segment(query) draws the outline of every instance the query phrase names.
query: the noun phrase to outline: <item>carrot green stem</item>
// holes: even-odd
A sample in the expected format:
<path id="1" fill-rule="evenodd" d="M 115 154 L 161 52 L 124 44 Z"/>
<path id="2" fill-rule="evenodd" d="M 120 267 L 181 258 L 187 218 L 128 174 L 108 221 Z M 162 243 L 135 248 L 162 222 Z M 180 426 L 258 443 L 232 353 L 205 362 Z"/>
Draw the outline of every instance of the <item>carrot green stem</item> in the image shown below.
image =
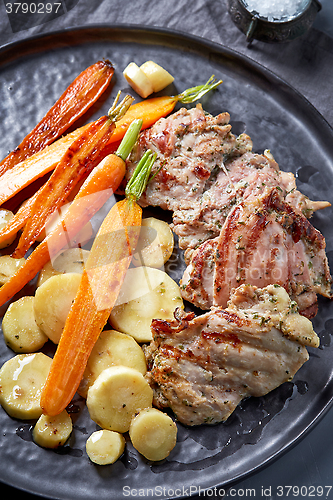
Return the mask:
<path id="1" fill-rule="evenodd" d="M 132 149 L 137 139 L 142 126 L 143 120 L 139 119 L 135 119 L 137 120 L 133 120 L 119 146 L 115 154 L 121 158 L 125 161 Z"/>
<path id="2" fill-rule="evenodd" d="M 125 194 L 128 199 L 132 199 L 136 201 L 140 198 L 146 187 L 149 180 L 150 172 L 158 154 L 152 152 L 151 150 L 147 150 L 144 154 L 141 159 L 138 163 L 129 181 L 128 182 L 125 190 Z"/>
<path id="3" fill-rule="evenodd" d="M 177 101 L 185 104 L 187 103 L 191 103 L 199 99 L 205 95 L 205 94 L 214 89 L 222 83 L 222 80 L 216 81 L 213 74 L 206 83 L 202 85 L 197 86 L 187 89 L 181 93 L 176 96 Z"/>
<path id="4" fill-rule="evenodd" d="M 116 121 L 123 117 L 135 99 L 130 95 L 126 95 L 123 99 L 118 105 L 118 103 L 120 96 L 121 91 L 119 91 L 116 97 L 112 106 L 109 110 L 108 113 L 108 117 L 109 117 L 111 121 Z"/>

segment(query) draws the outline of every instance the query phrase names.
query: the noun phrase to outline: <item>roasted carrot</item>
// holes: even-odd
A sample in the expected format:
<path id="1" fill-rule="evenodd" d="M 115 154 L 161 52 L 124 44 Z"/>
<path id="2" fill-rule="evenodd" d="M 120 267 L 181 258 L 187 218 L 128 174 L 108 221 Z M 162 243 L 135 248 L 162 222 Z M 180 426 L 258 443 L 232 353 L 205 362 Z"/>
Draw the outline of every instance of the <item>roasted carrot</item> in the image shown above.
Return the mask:
<path id="1" fill-rule="evenodd" d="M 90 353 L 102 330 L 105 325 L 118 296 L 138 240 L 142 217 L 142 210 L 136 201 L 141 195 L 145 188 L 155 156 L 151 152 L 147 152 L 137 166 L 126 188 L 126 198 L 114 205 L 103 222 L 93 244 L 83 273 L 78 291 L 66 321 L 64 329 L 53 360 L 49 374 L 41 396 L 41 405 L 45 414 L 52 415 L 57 415 L 68 405 L 75 393 L 80 382 Z"/>
<path id="2" fill-rule="evenodd" d="M 31 156 L 53 142 L 65 132 L 78 118 L 84 114 L 101 95 L 110 83 L 114 69 L 109 61 L 99 61 L 88 68 L 79 75 L 69 86 L 40 122 L 36 126 L 25 138 L 20 145 L 5 158 L 0 164 L 0 176 L 20 162 Z"/>
<path id="3" fill-rule="evenodd" d="M 125 160 L 130 152 L 136 140 L 142 124 L 142 120 L 134 120 L 115 154 L 108 155 L 89 175 L 71 204 L 63 219 L 57 225 L 36 248 L 27 259 L 24 264 L 0 289 L 0 304 L 2 305 L 10 299 L 26 285 L 41 269 L 47 262 L 68 247 L 68 242 L 75 236 L 110 197 L 120 184 L 125 174 L 126 168 Z"/>
<path id="4" fill-rule="evenodd" d="M 18 258 L 24 256 L 27 251 L 41 232 L 47 220 L 64 202 L 73 188 L 84 175 L 95 166 L 95 162 L 106 145 L 115 127 L 116 120 L 125 113 L 133 100 L 130 96 L 126 96 L 123 101 L 117 106 L 117 99 L 115 104 L 110 110 L 109 114 L 92 123 L 71 145 L 57 165 L 54 171 L 48 180 L 41 189 L 32 206 L 29 218 L 24 228 L 18 244 L 12 256 Z"/>
<path id="5" fill-rule="evenodd" d="M 221 79 L 216 82 L 213 75 L 205 84 L 190 88 L 175 96 L 163 96 L 144 100 L 131 106 L 125 116 L 117 122 L 116 129 L 111 138 L 110 141 L 116 141 L 121 139 L 124 133 L 133 119 L 139 118 L 143 120 L 142 128 L 145 129 L 151 126 L 159 119 L 166 116 L 172 112 L 178 102 L 184 104 L 191 103 L 199 99 L 222 83 Z"/>
<path id="6" fill-rule="evenodd" d="M 0 206 L 14 196 L 37 179 L 52 171 L 54 169 L 73 142 L 90 126 L 86 125 L 70 133 L 54 142 L 53 144 L 48 146 L 16 165 L 1 176 L 0 189 Z"/>

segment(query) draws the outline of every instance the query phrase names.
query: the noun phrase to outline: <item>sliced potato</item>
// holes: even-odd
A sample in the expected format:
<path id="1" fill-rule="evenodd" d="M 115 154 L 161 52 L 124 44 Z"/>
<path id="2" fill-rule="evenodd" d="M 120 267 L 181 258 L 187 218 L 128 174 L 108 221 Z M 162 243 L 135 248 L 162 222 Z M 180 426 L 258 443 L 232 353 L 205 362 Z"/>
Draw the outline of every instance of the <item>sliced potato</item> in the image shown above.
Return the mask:
<path id="1" fill-rule="evenodd" d="M 84 268 L 85 263 L 89 255 L 89 251 L 81 248 L 72 248 L 66 250 L 59 254 L 53 262 L 49 261 L 40 271 L 38 279 L 37 286 L 41 286 L 46 280 L 52 276 L 59 274 L 72 273 L 82 273 Z"/>
<path id="2" fill-rule="evenodd" d="M 40 446 L 53 449 L 65 444 L 71 433 L 73 427 L 71 418 L 65 409 L 63 412 L 55 416 L 41 415 L 38 420 L 33 429 L 33 440 Z"/>
<path id="3" fill-rule="evenodd" d="M 166 414 L 154 408 L 149 408 L 140 411 L 133 419 L 130 424 L 129 433 L 131 441 L 135 449 L 149 460 L 156 461 L 162 460 L 168 456 L 176 444 L 177 434 L 177 427 L 174 421 Z"/>
<path id="4" fill-rule="evenodd" d="M 162 67 L 153 61 L 148 61 L 140 66 L 140 68 L 150 80 L 152 84 L 154 92 L 159 92 L 170 84 L 174 81 L 174 77 Z"/>
<path id="5" fill-rule="evenodd" d="M 23 258 L 16 259 L 8 255 L 3 255 L 5 256 L 0 256 L 0 285 L 2 285 L 6 283 L 16 272 L 25 262 L 25 259 Z"/>
<path id="6" fill-rule="evenodd" d="M 15 215 L 9 210 L 1 208 L 0 211 L 0 231 L 5 228 L 5 227 Z M 0 249 L 4 248 L 10 245 L 15 240 L 16 236 L 16 234 L 13 235 L 0 243 Z"/>
<path id="7" fill-rule="evenodd" d="M 138 94 L 143 98 L 147 97 L 153 93 L 153 84 L 143 71 L 138 67 L 136 63 L 132 62 L 124 69 L 123 74 L 125 78 L 130 85 L 134 90 Z"/>
<path id="8" fill-rule="evenodd" d="M 4 363 L 0 371 L 0 403 L 9 415 L 15 418 L 22 419 L 36 419 L 40 417 L 42 413 L 42 409 L 40 405 L 40 396 L 51 366 L 52 359 L 41 352 L 32 354 L 19 354 Z"/>
<path id="9" fill-rule="evenodd" d="M 78 391 L 81 396 L 86 398 L 88 390 L 102 371 L 107 368 L 114 365 L 122 365 L 137 369 L 143 376 L 146 372 L 146 362 L 144 354 L 140 346 L 131 336 L 112 330 L 104 330 L 100 335 L 91 353 Z"/>
<path id="10" fill-rule="evenodd" d="M 59 342 L 69 311 L 73 302 L 81 280 L 81 274 L 77 273 L 69 273 L 56 275 L 51 277 L 40 286 L 36 291 L 34 301 L 34 311 L 36 322 L 39 327 L 46 334 L 50 340 L 56 344 Z"/>
<path id="11" fill-rule="evenodd" d="M 132 259 L 132 263 L 136 266 L 145 266 L 157 268 L 161 268 L 170 257 L 172 253 L 174 245 L 174 239 L 172 231 L 167 223 L 153 217 L 149 217 L 142 220 L 139 240 L 136 249 L 135 253 Z"/>
<path id="12" fill-rule="evenodd" d="M 10 304 L 3 318 L 2 327 L 4 338 L 7 345 L 14 351 L 20 353 L 31 353 L 36 351 L 42 347 L 46 342 L 48 338 L 38 326 L 35 320 L 34 309 L 34 297 L 30 296 L 25 296 Z"/>
<path id="13" fill-rule="evenodd" d="M 152 319 L 156 318 L 163 319 L 172 319 L 174 311 L 177 307 L 183 308 L 183 303 L 178 285 L 164 272 L 158 269 L 147 267 L 136 267 L 128 270 L 127 274 L 116 304 L 111 313 L 109 320 L 113 328 L 133 336 L 139 342 L 149 342 L 152 338 L 150 327 Z"/>
<path id="14" fill-rule="evenodd" d="M 103 429 L 95 432 L 89 437 L 86 443 L 86 451 L 91 461 L 99 465 L 105 465 L 114 463 L 122 454 L 125 448 L 125 439 L 123 435 L 117 432 Z"/>
<path id="15" fill-rule="evenodd" d="M 66 232 L 66 238 L 70 247 L 77 247 L 82 246 L 88 242 L 92 238 L 93 232 L 92 226 L 89 221 L 76 235 L 70 234 L 64 227 L 64 232 Z M 53 231 L 61 220 L 63 220 L 70 206 L 70 203 L 67 203 L 61 207 L 59 211 L 51 215 L 44 228 L 37 238 L 37 242 L 42 242 L 46 235 Z"/>
<path id="16" fill-rule="evenodd" d="M 123 366 L 113 366 L 106 369 L 98 376 L 93 385 L 89 388 L 87 398 L 87 405 L 90 416 L 100 427 L 122 433 L 128 431 L 131 420 L 137 412 L 145 408 L 152 406 L 153 391 L 144 377 L 135 369 Z"/>

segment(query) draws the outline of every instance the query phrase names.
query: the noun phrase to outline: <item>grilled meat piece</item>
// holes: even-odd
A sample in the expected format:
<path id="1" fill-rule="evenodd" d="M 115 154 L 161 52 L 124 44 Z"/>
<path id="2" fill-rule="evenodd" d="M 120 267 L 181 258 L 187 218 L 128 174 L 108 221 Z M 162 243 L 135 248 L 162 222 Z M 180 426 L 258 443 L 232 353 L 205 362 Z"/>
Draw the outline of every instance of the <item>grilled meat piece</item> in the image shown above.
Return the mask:
<path id="1" fill-rule="evenodd" d="M 193 252 L 188 266 L 181 281 L 181 289 L 183 298 L 204 309 L 214 306 L 226 307 L 231 291 L 241 284 L 246 283 L 262 287 L 276 283 L 284 287 L 292 299 L 296 301 L 302 314 L 312 318 L 317 312 L 317 293 L 331 299 L 331 279 L 325 249 L 325 240 L 321 233 L 315 229 L 304 215 L 295 211 L 284 199 L 278 189 L 267 190 L 259 197 L 248 198 L 234 207 L 226 219 L 218 238 L 208 241 Z"/>
<path id="2" fill-rule="evenodd" d="M 158 153 L 153 172 L 160 171 L 149 184 L 140 200 L 140 204 L 157 206 L 174 212 L 172 228 L 179 238 L 180 249 L 194 248 L 207 239 L 216 237 L 233 206 L 249 196 L 258 196 L 267 187 L 278 187 L 295 210 L 301 211 L 308 217 L 314 211 L 330 204 L 325 202 L 313 202 L 296 190 L 294 174 L 280 171 L 278 165 L 268 150 L 261 155 L 252 153 L 252 142 L 246 134 L 237 137 L 231 133 L 228 113 L 222 113 L 215 117 L 204 113 L 200 105 L 189 110 L 183 108 L 167 118 L 163 118 L 141 134 L 136 148 L 128 162 L 128 174 L 129 178 L 138 160 L 148 148 Z"/>
<path id="3" fill-rule="evenodd" d="M 290 380 L 308 358 L 307 346 L 318 347 L 319 339 L 313 330 L 311 322 L 298 314 L 296 304 L 292 302 L 283 288 L 275 284 L 262 289 L 249 285 L 243 285 L 235 290 L 226 309 L 216 308 L 200 316 L 178 310 L 174 321 L 153 320 L 152 325 L 153 340 L 146 352 L 148 364 L 148 379 L 154 390 L 154 403 L 161 408 L 170 407 L 176 415 L 179 421 L 190 426 L 225 421 L 243 398 L 250 396 L 263 396 L 286 381 Z"/>
<path id="4" fill-rule="evenodd" d="M 231 132 L 228 113 L 222 113 L 215 117 L 205 113 L 200 105 L 190 109 L 182 108 L 170 116 L 159 120 L 150 128 L 141 133 L 136 147 L 127 163 L 128 169 L 127 178 L 131 176 L 137 162 L 148 148 L 158 153 L 158 157 L 153 168 L 153 173 L 161 169 L 154 179 L 149 183 L 145 192 L 139 201 L 142 206 L 152 205 L 173 211 L 182 208 L 186 209 L 193 207 L 206 189 L 206 184 L 214 170 L 221 168 L 225 160 L 232 156 L 237 156 L 252 149 L 252 143 L 249 137 L 243 134 L 237 138 Z"/>

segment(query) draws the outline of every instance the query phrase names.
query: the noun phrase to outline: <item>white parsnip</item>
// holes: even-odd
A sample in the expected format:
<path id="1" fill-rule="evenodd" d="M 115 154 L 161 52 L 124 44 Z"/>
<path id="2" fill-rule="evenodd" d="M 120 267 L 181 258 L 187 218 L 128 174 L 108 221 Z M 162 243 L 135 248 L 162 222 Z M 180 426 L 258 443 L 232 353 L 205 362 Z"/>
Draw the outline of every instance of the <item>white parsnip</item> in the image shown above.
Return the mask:
<path id="1" fill-rule="evenodd" d="M 36 419 L 40 417 L 42 413 L 42 409 L 40 405 L 40 396 L 51 366 L 52 359 L 44 354 L 40 352 L 32 354 L 19 354 L 4 363 L 0 370 L 0 403 L 9 415 L 15 418 L 22 419 Z"/>
<path id="2" fill-rule="evenodd" d="M 114 463 L 122 454 L 125 448 L 125 439 L 123 435 L 117 432 L 103 429 L 95 432 L 89 437 L 86 443 L 86 452 L 91 461 L 99 465 L 106 465 Z"/>
<path id="3" fill-rule="evenodd" d="M 137 64 L 132 62 L 124 69 L 123 73 L 124 77 L 137 94 L 138 94 L 143 98 L 149 97 L 148 96 L 153 93 L 153 84 L 143 71 L 139 68 Z"/>
<path id="4" fill-rule="evenodd" d="M 49 416 L 44 414 L 40 416 L 33 429 L 33 438 L 36 444 L 42 447 L 54 449 L 64 445 L 70 436 L 73 427 L 71 418 L 65 409 L 63 412 L 56 416 Z"/>
<path id="5" fill-rule="evenodd" d="M 132 419 L 136 413 L 145 408 L 152 406 L 153 392 L 143 375 L 133 368 L 122 366 L 113 366 L 106 369 L 98 376 L 93 385 L 89 388 L 87 398 L 87 405 L 90 416 L 100 427 L 122 433 L 128 431 Z"/>
<path id="6" fill-rule="evenodd" d="M 113 328 L 133 336 L 139 342 L 149 342 L 152 338 L 150 327 L 152 319 L 172 319 L 174 311 L 177 307 L 184 307 L 179 288 L 176 282 L 161 270 L 143 266 L 135 268 L 129 269 L 124 282 L 116 304 L 111 313 L 109 320 Z"/>
<path id="7" fill-rule="evenodd" d="M 41 286 L 46 280 L 52 276 L 60 274 L 73 273 L 83 273 L 84 265 L 89 255 L 89 251 L 81 248 L 72 248 L 64 251 L 55 258 L 53 262 L 49 261 L 41 270 L 38 277 L 37 286 Z"/>
<path id="8" fill-rule="evenodd" d="M 154 408 L 149 408 L 141 411 L 134 417 L 130 424 L 129 433 L 131 441 L 135 449 L 149 460 L 158 461 L 162 460 L 168 456 L 176 444 L 177 434 L 177 427 L 174 421 L 166 414 Z"/>
<path id="9" fill-rule="evenodd" d="M 34 312 L 34 297 L 30 296 L 25 296 L 10 304 L 3 318 L 2 327 L 5 342 L 14 352 L 21 353 L 31 353 L 41 349 L 48 339 L 44 332 L 39 328 L 36 322 Z"/>
<path id="10" fill-rule="evenodd" d="M 78 289 L 81 279 L 81 274 L 77 273 L 69 273 L 56 275 L 51 277 L 40 286 L 36 291 L 34 301 L 34 312 L 37 324 L 53 343 L 58 344 L 70 309 Z"/>
<path id="11" fill-rule="evenodd" d="M 88 389 L 94 382 L 101 372 L 110 366 L 119 365 L 127 366 L 135 369 L 143 375 L 146 373 L 146 362 L 144 354 L 141 348 L 132 336 L 127 335 L 114 330 L 104 330 L 101 333 L 89 357 L 85 371 L 78 391 L 81 396 L 86 398 Z"/>
<path id="12" fill-rule="evenodd" d="M 150 80 L 152 84 L 154 92 L 159 92 L 170 84 L 174 81 L 174 77 L 167 71 L 162 67 L 153 61 L 149 60 L 140 66 L 140 68 Z"/>
<path id="13" fill-rule="evenodd" d="M 25 258 L 14 258 L 8 255 L 2 255 L 4 256 L 0 256 L 0 286 L 6 283 L 16 272 L 25 262 Z"/>
<path id="14" fill-rule="evenodd" d="M 174 246 L 174 239 L 172 231 L 167 223 L 153 217 L 149 217 L 142 220 L 139 240 L 136 249 L 136 251 L 132 259 L 132 263 L 136 266 L 145 266 L 157 268 L 161 268 L 171 256 Z"/>
<path id="15" fill-rule="evenodd" d="M 2 208 L 0 210 L 0 231 L 6 227 L 6 226 L 11 220 L 14 216 L 13 212 L 9 210 Z M 16 234 L 13 235 L 0 243 L 0 249 L 6 248 L 8 246 L 12 244 L 16 237 Z"/>

